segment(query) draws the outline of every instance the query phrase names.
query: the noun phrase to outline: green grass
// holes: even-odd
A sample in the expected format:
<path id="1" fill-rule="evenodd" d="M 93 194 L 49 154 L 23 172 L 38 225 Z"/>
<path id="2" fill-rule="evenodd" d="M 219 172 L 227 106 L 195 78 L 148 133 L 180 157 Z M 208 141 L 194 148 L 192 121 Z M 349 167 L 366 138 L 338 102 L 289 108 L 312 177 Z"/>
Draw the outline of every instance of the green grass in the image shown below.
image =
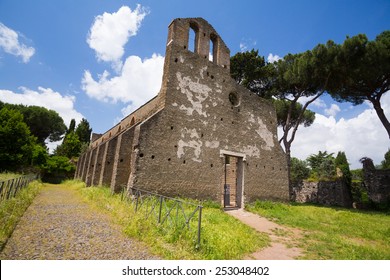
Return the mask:
<path id="1" fill-rule="evenodd" d="M 301 245 L 306 251 L 304 258 L 309 259 L 381 259 L 390 260 L 390 215 L 385 213 L 362 211 L 331 207 L 325 207 L 310 205 L 285 204 L 274 202 L 261 202 L 259 201 L 247 206 L 247 210 L 271 219 L 278 223 L 304 230 L 304 235 L 301 241 Z"/>
<path id="2" fill-rule="evenodd" d="M 3 181 L 15 178 L 22 176 L 21 174 L 13 173 L 6 172 L 4 173 L 0 173 L 0 181 Z"/>
<path id="3" fill-rule="evenodd" d="M 196 248 L 196 232 L 197 224 L 196 219 L 191 224 L 190 230 L 177 231 L 167 225 L 159 226 L 151 218 L 147 219 L 141 210 L 135 213 L 131 204 L 125 200 L 121 201 L 121 195 L 112 195 L 109 189 L 105 187 L 95 187 L 85 188 L 84 183 L 75 181 L 67 181 L 63 183 L 79 190 L 83 197 L 91 204 L 111 215 L 116 223 L 122 226 L 124 233 L 130 237 L 135 238 L 144 242 L 151 248 L 153 253 L 160 255 L 163 259 L 241 259 L 251 253 L 269 245 L 269 237 L 265 234 L 261 234 L 226 214 L 214 204 L 210 202 L 205 202 L 203 206 L 202 217 L 201 244 L 199 249 Z M 191 210 L 186 210 L 187 214 L 195 208 Z M 193 199 L 188 201 L 194 203 Z"/>
<path id="4" fill-rule="evenodd" d="M 43 184 L 37 181 L 33 181 L 26 187 L 19 191 L 15 197 L 5 201 L 0 202 L 0 250 L 1 250 L 12 233 L 16 225 L 41 188 Z"/>

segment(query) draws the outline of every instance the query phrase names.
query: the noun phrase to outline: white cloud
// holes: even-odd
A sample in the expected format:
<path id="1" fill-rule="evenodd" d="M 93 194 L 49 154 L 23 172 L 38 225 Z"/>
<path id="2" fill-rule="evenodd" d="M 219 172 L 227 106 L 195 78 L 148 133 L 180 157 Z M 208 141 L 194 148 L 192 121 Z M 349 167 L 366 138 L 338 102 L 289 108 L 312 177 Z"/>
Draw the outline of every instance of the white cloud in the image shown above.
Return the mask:
<path id="1" fill-rule="evenodd" d="M 254 48 L 256 46 L 257 42 L 252 39 L 248 39 L 244 38 L 240 43 L 239 48 L 240 46 L 240 51 L 243 52 L 248 51 L 249 47 Z"/>
<path id="2" fill-rule="evenodd" d="M 123 116 L 126 116 L 133 112 L 138 108 L 132 104 L 129 105 L 121 109 L 121 112 Z"/>
<path id="3" fill-rule="evenodd" d="M 85 71 L 81 82 L 82 88 L 89 97 L 105 102 L 110 102 L 114 103 L 121 102 L 128 104 L 121 111 L 123 115 L 127 115 L 135 110 L 158 94 L 161 84 L 163 72 L 164 57 L 158 54 L 154 54 L 149 58 L 142 59 L 136 55 L 129 56 L 124 62 L 122 59 L 124 52 L 124 46 L 131 36 L 135 36 L 144 17 L 148 14 L 147 10 L 139 5 L 133 12 L 129 7 L 125 6 L 121 7 L 117 12 L 112 14 L 106 13 L 96 17 L 94 22 L 90 30 L 87 41 L 90 47 L 95 50 L 98 60 L 112 62 L 111 66 L 116 73 L 112 76 L 110 72 L 106 70 L 95 79 L 89 70 Z"/>
<path id="4" fill-rule="evenodd" d="M 89 70 L 85 71 L 82 81 L 82 89 L 92 98 L 102 101 L 115 103 L 119 101 L 125 103 L 132 102 L 128 107 L 134 110 L 156 95 L 160 89 L 163 71 L 164 59 L 161 55 L 153 54 L 151 58 L 147 58 L 142 61 L 140 57 L 136 56 L 129 56 L 126 60 L 118 76 L 110 77 L 110 73 L 106 71 L 95 80 Z M 127 112 L 131 109 L 127 109 Z"/>
<path id="5" fill-rule="evenodd" d="M 34 55 L 35 51 L 34 47 L 29 47 L 19 42 L 19 38 L 18 33 L 4 25 L 5 24 L 0 23 L 0 46 L 5 52 L 13 55 L 22 57 L 23 62 L 25 63 L 29 62 L 30 58 Z"/>
<path id="6" fill-rule="evenodd" d="M 270 53 L 267 58 L 267 61 L 270 63 L 276 62 L 277 61 L 283 58 L 281 58 L 281 57 L 275 54 L 274 56 L 272 53 Z"/>
<path id="7" fill-rule="evenodd" d="M 347 119 L 342 118 L 336 121 L 333 115 L 327 116 L 316 114 L 316 118 L 314 122 L 311 126 L 306 128 L 302 127 L 299 128 L 295 139 L 292 145 L 292 155 L 301 159 L 305 159 L 311 154 L 316 153 L 321 150 L 336 153 L 339 151 L 345 151 L 352 168 L 361 168 L 361 164 L 359 163 L 359 159 L 365 156 L 372 158 L 375 164 L 379 164 L 383 160 L 383 156 L 390 146 L 389 138 L 374 109 L 369 108 L 353 118 Z M 383 96 L 381 102 L 383 108 L 389 119 L 390 105 L 390 91 Z"/>
<path id="8" fill-rule="evenodd" d="M 136 8 L 133 12 L 128 6 L 122 6 L 117 12 L 111 13 L 105 13 L 96 17 L 94 22 L 90 29 L 87 39 L 87 42 L 90 47 L 95 50 L 97 58 L 102 61 L 108 62 L 112 62 L 115 69 L 120 71 L 121 65 L 121 59 L 124 54 L 124 47 L 130 37 L 136 35 L 143 19 L 148 14 L 147 10 L 139 5 Z"/>
<path id="9" fill-rule="evenodd" d="M 318 98 L 310 104 L 309 107 L 312 106 L 314 106 L 318 108 L 327 108 L 327 104 L 320 98 Z M 312 96 L 310 97 L 303 96 L 299 98 L 298 101 L 301 105 L 305 105 L 307 102 L 313 98 Z M 293 99 L 292 97 L 289 99 Z"/>
<path id="10" fill-rule="evenodd" d="M 239 47 L 240 47 L 241 52 L 245 52 L 247 49 L 248 48 L 246 44 L 244 43 L 240 43 Z"/>
<path id="11" fill-rule="evenodd" d="M 67 127 L 72 119 L 75 119 L 77 124 L 84 116 L 74 108 L 75 98 L 74 96 L 62 96 L 60 93 L 56 92 L 49 88 L 38 87 L 38 92 L 24 87 L 20 87 L 21 92 L 17 93 L 7 90 L 0 90 L 0 100 L 6 103 L 17 104 L 21 104 L 29 106 L 33 105 L 38 106 L 44 107 L 55 111 L 62 117 Z"/>
<path id="12" fill-rule="evenodd" d="M 328 108 L 324 110 L 325 114 L 329 115 L 327 116 L 331 116 L 335 117 L 341 110 L 340 107 L 336 104 L 330 104 L 332 105 Z"/>

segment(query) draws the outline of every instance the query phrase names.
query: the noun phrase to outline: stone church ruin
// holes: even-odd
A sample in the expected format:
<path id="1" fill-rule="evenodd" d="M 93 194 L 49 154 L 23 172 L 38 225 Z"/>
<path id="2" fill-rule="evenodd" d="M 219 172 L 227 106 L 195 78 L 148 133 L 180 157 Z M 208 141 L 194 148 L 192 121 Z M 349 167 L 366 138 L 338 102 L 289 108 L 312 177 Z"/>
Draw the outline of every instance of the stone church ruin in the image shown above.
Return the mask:
<path id="1" fill-rule="evenodd" d="M 126 188 L 135 187 L 165 195 L 187 197 L 198 199 L 212 199 L 227 207 L 243 207 L 244 203 L 259 199 L 289 200 L 289 193 L 286 156 L 277 139 L 277 127 L 276 114 L 273 106 L 270 102 L 259 97 L 237 84 L 230 76 L 230 51 L 213 27 L 203 18 L 179 18 L 172 21 L 169 26 L 161 90 L 157 96 L 126 117 L 119 123 L 103 134 L 94 136 L 88 150 L 79 157 L 75 177 L 85 181 L 87 185 L 109 185 L 114 193 Z M 189 34 L 191 30 L 195 33 L 194 50 L 189 50 Z M 212 62 L 208 57 L 212 53 Z"/>

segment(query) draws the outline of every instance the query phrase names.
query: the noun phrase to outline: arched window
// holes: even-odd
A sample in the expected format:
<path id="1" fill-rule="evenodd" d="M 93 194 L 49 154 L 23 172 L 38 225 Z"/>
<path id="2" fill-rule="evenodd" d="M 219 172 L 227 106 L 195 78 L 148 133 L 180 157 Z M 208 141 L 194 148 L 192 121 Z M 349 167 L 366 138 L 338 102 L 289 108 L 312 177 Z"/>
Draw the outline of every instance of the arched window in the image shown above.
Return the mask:
<path id="1" fill-rule="evenodd" d="M 199 29 L 196 23 L 192 22 L 191 21 L 189 31 L 189 35 L 188 50 L 193 52 L 196 53 L 198 52 L 198 34 Z"/>
<path id="2" fill-rule="evenodd" d="M 210 37 L 210 43 L 209 56 L 209 60 L 215 63 L 216 63 L 217 59 L 217 36 L 215 34 L 211 34 Z"/>
<path id="3" fill-rule="evenodd" d="M 213 52 L 214 48 L 214 44 L 212 40 L 210 40 L 209 45 L 210 46 L 209 51 L 209 61 L 214 62 L 214 57 Z"/>

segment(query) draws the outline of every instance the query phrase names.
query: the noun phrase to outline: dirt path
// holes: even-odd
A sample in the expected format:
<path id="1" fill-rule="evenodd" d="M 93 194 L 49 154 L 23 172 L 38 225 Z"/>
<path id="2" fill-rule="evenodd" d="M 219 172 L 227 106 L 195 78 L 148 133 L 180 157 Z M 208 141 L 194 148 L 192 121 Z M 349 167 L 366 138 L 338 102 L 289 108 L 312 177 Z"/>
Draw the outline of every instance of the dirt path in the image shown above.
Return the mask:
<path id="1" fill-rule="evenodd" d="M 297 247 L 296 240 L 301 236 L 301 232 L 298 230 L 281 226 L 255 214 L 248 212 L 242 209 L 235 210 L 230 210 L 225 212 L 236 218 L 242 222 L 252 227 L 258 231 L 269 234 L 271 241 L 271 246 L 254 253 L 247 257 L 247 259 L 266 260 L 288 260 L 295 259 L 303 254 L 302 253 L 301 249 Z"/>
<path id="2" fill-rule="evenodd" d="M 0 259 L 69 259 L 89 260 L 118 259 L 156 259 L 159 258 L 150 254 L 144 245 L 123 235 L 118 227 L 111 222 L 109 217 L 97 211 L 84 202 L 77 191 L 67 188 L 61 185 L 46 185 L 27 210 L 21 219 L 0 255 Z"/>

